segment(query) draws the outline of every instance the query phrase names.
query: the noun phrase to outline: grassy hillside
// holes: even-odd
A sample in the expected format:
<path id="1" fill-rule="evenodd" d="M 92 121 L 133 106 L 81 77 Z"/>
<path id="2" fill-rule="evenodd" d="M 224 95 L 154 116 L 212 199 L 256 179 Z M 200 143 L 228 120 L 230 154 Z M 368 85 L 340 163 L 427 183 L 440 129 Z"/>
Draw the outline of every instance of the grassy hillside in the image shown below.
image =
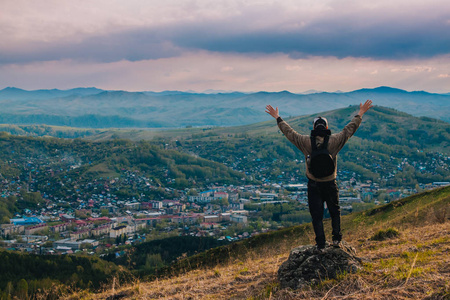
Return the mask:
<path id="1" fill-rule="evenodd" d="M 450 296 L 450 284 L 448 280 L 450 272 L 450 186 L 415 195 L 368 211 L 344 216 L 342 220 L 344 239 L 353 245 L 365 262 L 362 270 L 355 274 L 343 274 L 336 280 L 324 279 L 320 284 L 296 291 L 280 289 L 276 279 L 278 267 L 288 256 L 290 249 L 299 245 L 312 243 L 314 237 L 310 223 L 265 234 L 227 246 L 210 250 L 182 261 L 171 270 L 168 275 L 149 282 L 137 281 L 131 285 L 119 287 L 112 285 L 101 294 L 76 293 L 69 296 L 70 299 L 137 299 L 309 299 L 445 299 Z M 331 229 L 329 220 L 325 222 L 328 235 Z M 390 232 L 399 233 L 388 238 L 383 234 Z"/>
<path id="2" fill-rule="evenodd" d="M 22 125 L 0 124 L 0 131 L 4 131 L 13 135 L 24 136 L 31 136 L 35 137 L 48 136 L 60 138 L 79 138 L 101 133 L 103 130 L 93 129 L 87 129 L 71 127 L 63 126 L 32 125 Z"/>
<path id="3" fill-rule="evenodd" d="M 419 147 L 424 148 L 444 148 L 450 146 L 450 123 L 426 117 L 419 118 L 390 108 L 376 106 L 364 115 L 364 119 L 362 125 L 355 136 L 365 139 L 386 144 L 396 143 L 409 148 Z M 270 140 L 279 136 L 275 120 L 263 122 L 241 126 L 226 127 L 192 128 L 160 130 L 107 130 L 102 133 L 91 136 L 91 140 L 102 140 L 114 137 L 126 137 L 132 140 L 150 140 L 154 139 L 193 140 L 206 141 L 211 137 L 218 136 L 239 138 L 240 135 L 253 136 L 263 136 Z M 348 106 L 350 107 L 315 114 L 290 117 L 288 112 L 279 111 L 281 115 L 298 133 L 309 134 L 313 118 L 319 115 L 327 118 L 332 132 L 339 132 L 351 119 L 358 111 L 358 106 Z"/>

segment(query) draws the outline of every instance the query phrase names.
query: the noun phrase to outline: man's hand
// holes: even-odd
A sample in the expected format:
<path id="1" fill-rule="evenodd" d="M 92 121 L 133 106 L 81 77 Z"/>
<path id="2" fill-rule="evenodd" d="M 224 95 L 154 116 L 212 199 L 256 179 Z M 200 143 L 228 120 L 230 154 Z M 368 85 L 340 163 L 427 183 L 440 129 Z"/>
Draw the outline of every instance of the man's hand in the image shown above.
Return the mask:
<path id="1" fill-rule="evenodd" d="M 373 107 L 372 102 L 371 100 L 367 100 L 364 104 L 360 103 L 360 109 L 358 115 L 362 117 L 364 113 L 366 113 L 369 109 Z"/>
<path id="2" fill-rule="evenodd" d="M 271 105 L 267 105 L 266 107 L 266 111 L 265 112 L 271 115 L 273 118 L 278 119 L 279 115 L 278 106 L 275 110 Z"/>

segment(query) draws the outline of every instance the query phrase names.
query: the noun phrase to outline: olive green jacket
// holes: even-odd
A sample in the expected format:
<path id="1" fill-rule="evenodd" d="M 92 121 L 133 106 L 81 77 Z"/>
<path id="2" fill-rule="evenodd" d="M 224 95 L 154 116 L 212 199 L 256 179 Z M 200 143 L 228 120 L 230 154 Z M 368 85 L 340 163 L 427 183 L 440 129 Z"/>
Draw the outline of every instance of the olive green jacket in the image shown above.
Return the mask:
<path id="1" fill-rule="evenodd" d="M 280 118 L 277 119 L 278 126 L 281 131 L 286 137 L 290 141 L 305 155 L 306 171 L 306 175 L 309 179 L 320 182 L 335 180 L 337 175 L 337 154 L 343 147 L 348 140 L 356 131 L 362 122 L 362 118 L 357 114 L 344 128 L 341 132 L 333 134 L 330 136 L 328 144 L 328 150 L 332 156 L 335 164 L 335 173 L 329 176 L 321 178 L 315 178 L 309 171 L 309 158 L 312 151 L 310 135 L 303 135 L 298 133 L 288 125 L 288 123 Z M 323 142 L 324 138 L 317 135 L 316 141 L 318 148 Z"/>

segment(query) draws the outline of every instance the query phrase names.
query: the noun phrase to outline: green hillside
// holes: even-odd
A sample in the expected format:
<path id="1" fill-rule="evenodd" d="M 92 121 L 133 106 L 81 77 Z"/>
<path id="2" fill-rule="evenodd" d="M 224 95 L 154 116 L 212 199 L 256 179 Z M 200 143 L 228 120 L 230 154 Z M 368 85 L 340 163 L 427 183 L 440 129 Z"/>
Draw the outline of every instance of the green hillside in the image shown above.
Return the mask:
<path id="1" fill-rule="evenodd" d="M 0 203 L 0 222 L 4 217 L 11 218 L 13 213 L 25 208 L 35 209 L 42 200 L 41 195 L 55 201 L 59 199 L 74 203 L 78 199 L 87 199 L 97 185 L 102 187 L 106 184 L 116 199 L 131 199 L 132 197 L 150 199 L 163 199 L 168 197 L 168 188 L 173 196 L 174 190 L 197 187 L 205 187 L 211 183 L 234 184 L 247 181 L 245 175 L 219 163 L 196 157 L 147 142 L 134 142 L 123 140 L 111 140 L 104 142 L 91 142 L 78 139 L 37 138 L 13 136 L 3 132 L 0 136 L 0 177 L 4 180 L 0 183 L 3 199 Z M 40 192 L 39 199 L 34 199 L 28 191 Z"/>
<path id="2" fill-rule="evenodd" d="M 449 163 L 450 145 L 450 124 L 439 120 L 424 117 L 419 118 L 388 108 L 376 106 L 364 115 L 364 120 L 354 137 L 350 139 L 339 155 L 338 168 L 340 172 L 338 178 L 342 180 L 349 180 L 354 172 L 361 180 L 372 180 L 382 185 L 404 186 L 413 187 L 419 183 L 428 183 L 436 181 L 450 181 Z M 132 130 L 113 130 L 88 137 L 94 140 L 107 140 L 113 137 L 125 137 L 136 140 L 149 140 L 161 144 L 168 144 L 171 148 L 195 154 L 201 157 L 223 163 L 239 171 L 251 173 L 257 180 L 286 181 L 293 177 L 304 181 L 304 156 L 279 132 L 276 122 L 274 120 L 245 126 L 229 127 L 193 128 L 158 131 Z M 359 110 L 355 105 L 346 108 L 322 113 L 328 119 L 332 132 L 339 132 Z M 311 120 L 319 114 L 295 117 L 287 117 L 288 113 L 281 111 L 281 115 L 294 129 L 303 134 L 309 134 L 311 127 Z"/>
<path id="3" fill-rule="evenodd" d="M 242 174 L 232 170 L 221 164 L 192 156 L 173 149 L 169 149 L 147 142 L 134 142 L 127 140 L 111 140 L 104 142 L 91 142 L 78 139 L 37 138 L 13 136 L 5 133 L 0 133 L 0 146 L 2 150 L 0 157 L 1 161 L 14 161 L 13 165 L 2 163 L 0 166 L 14 172 L 14 168 L 18 170 L 23 162 L 37 160 L 41 166 L 45 162 L 49 166 L 53 164 L 60 164 L 66 167 L 58 178 L 67 175 L 75 174 L 79 178 L 90 178 L 113 176 L 118 176 L 125 170 L 134 170 L 147 174 L 150 180 L 154 180 L 158 186 L 188 187 L 184 181 L 195 179 L 198 185 L 204 185 L 208 180 L 224 183 L 234 183 L 246 176 Z"/>
<path id="4" fill-rule="evenodd" d="M 357 132 L 356 137 L 386 144 L 396 144 L 411 148 L 434 149 L 444 149 L 450 145 L 450 123 L 426 117 L 417 117 L 389 108 L 376 106 L 365 114 L 362 125 Z M 126 137 L 132 140 L 171 139 L 175 139 L 207 141 L 211 137 L 219 136 L 239 138 L 239 135 L 252 136 L 262 136 L 268 139 L 276 138 L 278 131 L 275 120 L 241 126 L 225 127 L 193 128 L 162 130 L 109 130 L 93 136 L 89 139 L 101 140 L 113 137 Z M 358 106 L 348 106 L 350 107 L 310 115 L 291 117 L 288 112 L 280 111 L 280 115 L 295 129 L 300 133 L 309 134 L 313 118 L 319 115 L 328 118 L 331 132 L 338 132 L 345 126 L 358 111 Z"/>

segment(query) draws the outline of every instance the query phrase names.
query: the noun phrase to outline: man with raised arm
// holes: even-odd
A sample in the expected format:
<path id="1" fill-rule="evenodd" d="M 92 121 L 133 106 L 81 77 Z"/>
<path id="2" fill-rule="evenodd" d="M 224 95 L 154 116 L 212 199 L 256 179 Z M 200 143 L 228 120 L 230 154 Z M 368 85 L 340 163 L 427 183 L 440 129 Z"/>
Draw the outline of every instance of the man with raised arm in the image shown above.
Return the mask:
<path id="1" fill-rule="evenodd" d="M 332 236 L 333 246 L 339 247 L 342 237 L 340 223 L 339 191 L 336 183 L 337 167 L 337 154 L 343 147 L 349 138 L 356 132 L 362 121 L 362 116 L 372 107 L 372 100 L 367 100 L 364 104 L 360 104 L 360 109 L 358 113 L 344 128 L 341 132 L 332 134 L 328 127 L 328 123 L 326 118 L 320 117 L 315 118 L 313 122 L 313 129 L 310 135 L 303 135 L 298 133 L 289 126 L 279 115 L 278 106 L 275 110 L 271 105 L 266 105 L 266 112 L 276 119 L 279 128 L 289 141 L 293 143 L 305 156 L 306 168 L 306 175 L 308 179 L 308 204 L 315 234 L 316 246 L 318 250 L 325 249 L 326 241 L 323 225 L 324 202 L 326 202 L 332 221 Z"/>

